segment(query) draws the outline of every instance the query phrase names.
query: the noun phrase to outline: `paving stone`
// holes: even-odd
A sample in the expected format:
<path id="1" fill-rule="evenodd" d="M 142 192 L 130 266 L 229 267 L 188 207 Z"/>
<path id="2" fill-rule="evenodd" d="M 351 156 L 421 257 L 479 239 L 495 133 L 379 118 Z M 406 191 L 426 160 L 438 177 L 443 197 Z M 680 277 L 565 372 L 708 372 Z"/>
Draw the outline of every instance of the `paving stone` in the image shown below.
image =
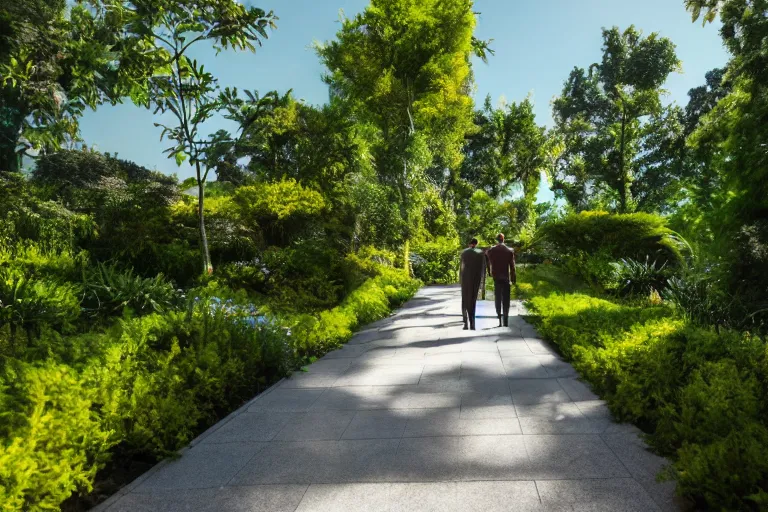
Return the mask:
<path id="1" fill-rule="evenodd" d="M 255 413 L 244 412 L 237 415 L 204 439 L 203 443 L 262 442 L 271 441 L 287 423 L 303 417 L 303 413 L 290 413 L 271 411 L 267 412 Z"/>
<path id="2" fill-rule="evenodd" d="M 520 417 L 520 423 L 523 433 L 527 435 L 536 434 L 598 434 L 603 433 L 606 429 L 608 420 L 590 420 L 585 417 L 567 417 L 556 419 L 541 417 Z"/>
<path id="3" fill-rule="evenodd" d="M 270 443 L 241 443 L 211 444 L 200 444 L 187 451 L 177 460 L 171 461 L 137 487 L 137 492 L 147 492 L 166 489 L 188 489 L 217 487 L 225 485 L 258 453 L 266 448 Z"/>
<path id="4" fill-rule="evenodd" d="M 321 388 L 332 387 L 339 377 L 339 374 L 310 373 L 298 372 L 285 379 L 280 383 L 279 387 L 285 389 Z"/>
<path id="5" fill-rule="evenodd" d="M 384 483 L 378 484 L 357 483 L 353 484 L 312 484 L 309 488 L 295 512 L 327 512 L 350 511 L 364 511 L 369 512 L 392 511 L 393 503 L 402 492 L 397 484 Z"/>
<path id="6" fill-rule="evenodd" d="M 659 510 L 651 498 L 637 482 L 629 477 L 620 479 L 565 480 L 557 481 L 537 481 L 536 484 L 544 506 L 566 504 L 571 506 L 574 512 L 651 512 Z"/>
<path id="7" fill-rule="evenodd" d="M 604 400 L 587 400 L 585 401 L 579 400 L 574 402 L 582 414 L 586 417 L 592 419 L 611 419 L 611 414 Z"/>
<path id="8" fill-rule="evenodd" d="M 315 441 L 303 442 L 273 442 L 256 457 L 231 481 L 230 485 L 249 485 L 275 483 L 324 483 L 347 482 L 387 481 L 392 478 L 386 469 L 392 466 L 400 439 L 377 439 L 370 440 Z"/>
<path id="9" fill-rule="evenodd" d="M 599 399 L 586 384 L 574 378 L 559 378 L 558 381 L 563 388 L 573 401 L 584 401 L 597 400 Z"/>
<path id="10" fill-rule="evenodd" d="M 434 393 L 426 392 L 417 392 L 409 391 L 394 397 L 391 403 L 392 408 L 414 409 L 437 408 L 459 408 L 461 403 L 461 394 L 457 392 Z"/>
<path id="11" fill-rule="evenodd" d="M 356 358 L 369 352 L 372 348 L 367 345 L 345 345 L 345 346 L 337 350 L 330 352 L 323 357 L 323 360 L 342 358 Z"/>
<path id="12" fill-rule="evenodd" d="M 491 395 L 472 393 L 462 395 L 461 408 L 461 418 L 466 419 L 512 418 L 517 418 L 517 413 L 510 394 L 502 395 Z"/>
<path id="13" fill-rule="evenodd" d="M 512 379 L 525 378 L 549 378 L 548 372 L 535 356 L 526 357 L 524 356 L 518 356 L 516 357 L 503 357 L 502 361 L 508 378 Z"/>
<path id="14" fill-rule="evenodd" d="M 519 417 L 539 417 L 557 420 L 569 418 L 586 418 L 574 402 L 549 402 L 537 404 L 516 404 L 517 413 Z"/>
<path id="15" fill-rule="evenodd" d="M 545 341 L 534 337 L 526 336 L 526 332 L 523 332 L 524 338 L 528 347 L 534 354 L 539 355 L 556 355 L 557 353 L 555 349 L 551 345 Z"/>
<path id="16" fill-rule="evenodd" d="M 409 418 L 407 414 L 407 410 L 397 409 L 386 410 L 358 411 L 344 433 L 342 439 L 398 439 L 402 437 L 404 431 Z"/>
<path id="17" fill-rule="evenodd" d="M 325 389 L 289 389 L 277 388 L 260 397 L 249 406 L 249 412 L 271 411 L 284 412 L 306 412 L 318 398 L 324 393 Z"/>
<path id="18" fill-rule="evenodd" d="M 524 436 L 506 435 L 498 436 L 438 437 L 402 438 L 390 472 L 392 478 L 398 481 L 446 481 L 469 480 L 520 480 L 529 479 L 531 467 L 522 441 Z"/>
<path id="19" fill-rule="evenodd" d="M 535 355 L 521 338 L 516 338 L 514 339 L 500 339 L 497 343 L 498 351 L 502 358 L 507 358 L 521 356 L 526 356 L 530 357 Z"/>
<path id="20" fill-rule="evenodd" d="M 322 373 L 335 374 L 341 374 L 348 370 L 354 359 L 341 358 L 333 359 L 322 358 L 306 367 L 310 374 L 318 374 Z"/>
<path id="21" fill-rule="evenodd" d="M 275 440 L 284 441 L 339 440 L 355 415 L 354 411 L 333 411 L 329 412 L 311 412 L 302 414 L 290 419 L 275 438 Z"/>
<path id="22" fill-rule="evenodd" d="M 686 505 L 675 496 L 675 483 L 671 481 L 657 482 L 655 477 L 668 463 L 665 459 L 650 452 L 641 438 L 632 432 L 628 434 L 607 434 L 602 436 L 605 442 L 622 462 L 636 481 L 647 491 L 659 508 L 665 511 L 678 510 Z"/>
<path id="23" fill-rule="evenodd" d="M 570 398 L 557 381 L 556 379 L 509 379 L 509 383 L 510 389 L 515 405 L 523 405 L 553 402 L 571 402 Z"/>
<path id="24" fill-rule="evenodd" d="M 578 374 L 572 366 L 555 355 L 537 355 L 540 362 L 546 369 L 550 377 L 557 378 L 573 378 L 578 377 Z"/>
<path id="25" fill-rule="evenodd" d="M 488 482 L 445 482 L 397 484 L 403 492 L 394 492 L 392 512 L 509 512 L 513 510 L 517 512 L 543 511 L 534 482 L 530 481 L 492 481 Z"/>
<path id="26" fill-rule="evenodd" d="M 444 409 L 442 410 L 424 410 L 412 415 L 405 430 L 404 437 L 460 436 L 501 435 L 517 435 L 522 433 L 517 418 L 462 418 L 458 409 Z"/>
<path id="27" fill-rule="evenodd" d="M 621 478 L 630 476 L 624 466 L 598 435 L 586 435 L 529 435 L 519 436 L 524 442 L 532 467 L 530 476 L 537 480 L 558 480 L 596 478 Z"/>
<path id="28" fill-rule="evenodd" d="M 389 333 L 380 331 L 376 329 L 366 329 L 365 331 L 361 331 L 354 334 L 352 338 L 347 342 L 347 345 L 359 345 L 366 344 L 383 339 L 390 337 Z"/>
<path id="29" fill-rule="evenodd" d="M 486 337 L 473 339 L 463 342 L 461 347 L 463 352 L 487 352 L 498 355 L 498 348 L 496 344 L 497 337 L 495 335 L 491 337 Z"/>
<path id="30" fill-rule="evenodd" d="M 308 485 L 270 485 L 268 486 L 242 487 L 233 487 L 209 489 L 184 489 L 168 491 L 156 491 L 148 494 L 142 493 L 129 493 L 108 509 L 111 512 L 175 512 L 179 511 L 194 512 L 293 512 L 304 496 Z"/>
<path id="31" fill-rule="evenodd" d="M 355 386 L 351 387 L 341 387 L 331 388 L 325 391 L 312 405 L 310 411 L 329 410 L 352 410 L 375 409 L 383 409 L 390 408 L 389 397 L 380 392 L 375 391 L 373 386 Z"/>
<path id="32" fill-rule="evenodd" d="M 448 364 L 436 364 L 424 366 L 421 376 L 420 383 L 429 382 L 437 382 L 453 380 L 457 380 L 460 378 L 461 370 L 461 364 L 460 363 Z"/>

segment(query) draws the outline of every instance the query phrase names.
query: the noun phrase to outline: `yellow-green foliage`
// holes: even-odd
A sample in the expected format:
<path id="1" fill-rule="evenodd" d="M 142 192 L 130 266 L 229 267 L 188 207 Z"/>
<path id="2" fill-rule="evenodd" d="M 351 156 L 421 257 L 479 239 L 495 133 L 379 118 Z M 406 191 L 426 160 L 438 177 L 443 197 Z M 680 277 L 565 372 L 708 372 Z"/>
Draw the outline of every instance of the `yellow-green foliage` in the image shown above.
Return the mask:
<path id="1" fill-rule="evenodd" d="M 0 382 L 0 407 L 3 412 L 0 416 L 0 511 L 28 511 L 57 510 L 61 502 L 77 491 L 86 492 L 90 490 L 94 476 L 105 460 L 106 451 L 117 441 L 112 432 L 104 428 L 93 408 L 93 390 L 86 385 L 76 371 L 67 366 L 47 362 L 39 365 L 17 365 L 12 372 L 9 367 Z"/>
<path id="2" fill-rule="evenodd" d="M 325 209 L 325 201 L 320 193 L 311 189 L 304 187 L 293 179 L 288 179 L 282 181 L 267 183 L 261 183 L 257 185 L 240 187 L 235 192 L 234 200 L 239 207 L 243 216 L 247 218 L 267 218 L 282 221 L 294 216 L 308 216 L 317 215 Z"/>
<path id="3" fill-rule="evenodd" d="M 4 246 L 0 243 L 0 267 L 10 267 L 20 271 L 29 276 L 40 276 L 68 280 L 75 280 L 79 278 L 88 259 L 87 254 L 83 251 L 74 256 L 69 250 L 44 250 L 39 244 L 28 242 L 11 246 Z"/>
<path id="4" fill-rule="evenodd" d="M 17 331 L 23 328 L 27 337 L 27 342 L 31 342 L 34 334 L 46 323 L 66 327 L 78 317 L 80 310 L 79 289 L 76 285 L 69 283 L 60 284 L 49 279 L 30 278 L 21 271 L 11 268 L 0 268 L 0 355 L 11 355 L 16 351 Z"/>
<path id="5" fill-rule="evenodd" d="M 431 242 L 421 242 L 414 245 L 411 258 L 412 266 L 415 276 L 427 284 L 451 284 L 457 282 L 458 274 L 459 246 L 457 240 L 441 237 Z"/>
<path id="6" fill-rule="evenodd" d="M 392 308 L 400 305 L 412 297 L 421 285 L 420 281 L 409 277 L 406 271 L 383 264 L 375 260 L 376 252 L 366 251 L 364 258 L 359 255 L 351 255 L 347 257 L 347 262 L 358 263 L 364 272 L 375 272 L 375 276 L 365 281 L 345 298 L 340 305 L 330 310 L 323 311 L 316 315 L 300 315 L 292 317 L 293 324 L 292 331 L 296 351 L 302 356 L 316 356 L 338 347 L 350 339 L 354 330 L 359 326 L 372 322 L 386 316 Z"/>
<path id="7" fill-rule="evenodd" d="M 562 353 L 608 403 L 614 414 L 621 419 L 635 422 L 650 434 L 648 439 L 655 448 L 674 460 L 670 475 L 677 480 L 679 492 L 714 510 L 746 510 L 765 500 L 768 488 L 768 350 L 764 340 L 741 333 L 714 330 L 690 325 L 664 304 L 616 303 L 580 292 L 569 293 L 563 283 L 569 280 L 552 267 L 541 266 L 535 269 L 521 269 L 518 276 L 519 290 L 526 297 L 540 333 L 555 343 Z"/>

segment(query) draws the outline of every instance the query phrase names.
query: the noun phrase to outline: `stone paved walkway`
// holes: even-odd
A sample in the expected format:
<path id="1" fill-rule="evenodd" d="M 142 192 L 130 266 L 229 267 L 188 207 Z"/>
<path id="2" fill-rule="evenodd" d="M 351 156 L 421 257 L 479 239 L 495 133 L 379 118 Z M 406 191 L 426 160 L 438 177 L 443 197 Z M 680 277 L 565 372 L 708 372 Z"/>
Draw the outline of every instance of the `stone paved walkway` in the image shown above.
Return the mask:
<path id="1" fill-rule="evenodd" d="M 635 511 L 676 510 L 671 483 L 657 484 L 654 477 L 665 461 L 647 452 L 634 427 L 613 423 L 605 406 L 520 316 L 522 304 L 513 304 L 510 328 L 497 328 L 492 302 L 478 302 L 478 331 L 461 330 L 460 297 L 456 287 L 431 287 L 424 289 L 394 316 L 368 327 L 343 347 L 269 390 L 198 438 L 180 459 L 159 465 L 99 508 L 110 512 L 175 511 L 271 512 L 348 511 L 479 511 Z"/>

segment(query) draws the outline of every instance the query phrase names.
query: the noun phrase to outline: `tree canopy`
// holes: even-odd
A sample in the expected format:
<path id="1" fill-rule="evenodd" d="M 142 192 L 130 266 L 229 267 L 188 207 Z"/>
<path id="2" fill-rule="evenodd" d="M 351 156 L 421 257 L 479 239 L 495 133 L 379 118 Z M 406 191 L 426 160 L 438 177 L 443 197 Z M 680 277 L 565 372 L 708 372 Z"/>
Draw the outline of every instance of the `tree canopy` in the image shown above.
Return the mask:
<path id="1" fill-rule="evenodd" d="M 603 57 L 601 62 L 592 64 L 588 69 L 574 68 L 564 86 L 562 95 L 554 101 L 553 112 L 557 128 L 564 140 L 565 150 L 553 172 L 554 190 L 578 209 L 601 206 L 629 213 L 639 208 L 656 210 L 661 208 L 666 197 L 658 198 L 646 193 L 663 189 L 674 190 L 673 180 L 679 163 L 673 152 L 667 151 L 665 146 L 673 146 L 681 130 L 680 112 L 662 107 L 663 85 L 669 75 L 680 67 L 673 42 L 654 33 L 646 37 L 633 26 L 622 32 L 617 28 L 603 30 Z"/>

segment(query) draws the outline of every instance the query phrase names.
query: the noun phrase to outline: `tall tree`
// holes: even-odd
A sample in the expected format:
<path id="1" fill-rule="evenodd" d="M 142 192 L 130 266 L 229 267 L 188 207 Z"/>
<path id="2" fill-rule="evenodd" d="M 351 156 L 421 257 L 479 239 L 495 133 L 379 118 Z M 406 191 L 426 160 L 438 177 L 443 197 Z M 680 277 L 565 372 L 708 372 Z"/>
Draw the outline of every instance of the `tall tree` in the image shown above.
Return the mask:
<path id="1" fill-rule="evenodd" d="M 221 145 L 231 143 L 231 135 L 223 130 L 207 137 L 200 133 L 203 124 L 217 113 L 229 109 L 237 100 L 236 91 L 226 90 L 221 92 L 216 79 L 203 65 L 190 57 L 190 49 L 203 42 L 211 44 L 219 51 L 226 49 L 254 51 L 268 35 L 267 30 L 274 27 L 275 16 L 257 8 L 247 8 L 235 0 L 131 0 L 100 0 L 100 7 L 129 32 L 121 43 L 126 54 L 148 54 L 155 64 L 153 76 L 148 80 L 146 89 L 133 90 L 132 98 L 135 103 L 172 115 L 175 125 L 155 124 L 162 128 L 162 136 L 174 143 L 165 152 L 179 164 L 188 159 L 194 168 L 198 191 L 198 217 L 203 271 L 210 273 L 212 269 L 204 217 L 205 184 L 212 168 L 209 153 L 218 151 Z"/>
<path id="2" fill-rule="evenodd" d="M 106 101 L 117 101 L 119 73 L 112 45 L 117 35 L 97 12 L 80 5 L 68 6 L 66 0 L 3 2 L 0 8 L 0 172 L 19 170 L 23 156 L 39 152 L 51 152 L 79 138 L 78 121 L 86 107 L 94 108 Z"/>
<path id="3" fill-rule="evenodd" d="M 544 128 L 536 124 L 533 104 L 529 98 L 519 103 L 503 104 L 496 108 L 492 107 L 488 96 L 482 109 L 475 113 L 476 132 L 468 136 L 464 149 L 465 157 L 461 167 L 459 190 L 465 191 L 466 197 L 461 198 L 467 200 L 475 189 L 481 189 L 494 198 L 498 199 L 509 193 L 512 186 L 519 185 L 523 191 L 523 201 L 529 214 L 533 214 L 533 207 L 541 180 L 541 172 L 547 170 L 551 148 L 551 142 Z"/>
<path id="4" fill-rule="evenodd" d="M 574 68 L 566 82 L 561 96 L 554 101 L 553 110 L 557 129 L 564 140 L 565 148 L 553 175 L 555 192 L 566 197 L 574 207 L 583 208 L 596 201 L 622 212 L 635 211 L 639 192 L 648 185 L 641 182 L 647 176 L 657 180 L 663 172 L 669 179 L 676 171 L 676 165 L 665 165 L 647 169 L 648 160 L 641 157 L 646 153 L 656 151 L 672 137 L 677 127 L 673 121 L 676 116 L 675 112 L 666 112 L 661 103 L 662 87 L 669 74 L 680 68 L 673 42 L 654 33 L 645 38 L 633 26 L 622 32 L 616 27 L 603 30 L 603 57 L 601 62 L 593 64 L 588 69 Z M 667 134 L 660 136 L 656 130 L 667 130 Z"/>
<path id="5" fill-rule="evenodd" d="M 720 32 L 726 45 L 732 56 L 721 84 L 731 89 L 711 111 L 699 119 L 698 127 L 691 136 L 690 143 L 697 152 L 709 153 L 709 162 L 718 174 L 720 181 L 718 187 L 724 190 L 724 198 L 713 216 L 717 243 L 714 248 L 723 255 L 728 266 L 730 291 L 742 300 L 751 303 L 751 320 L 768 323 L 768 278 L 768 152 L 768 74 L 768 52 L 764 49 L 768 36 L 768 0 L 685 0 L 686 7 L 691 10 L 694 20 L 703 16 L 705 23 L 714 21 L 719 16 L 722 24 Z"/>
<path id="6" fill-rule="evenodd" d="M 373 0 L 364 12 L 351 19 L 344 19 L 336 40 L 318 47 L 318 53 L 328 69 L 327 79 L 333 94 L 353 104 L 356 118 L 376 129 L 372 149 L 378 178 L 384 184 L 393 188 L 404 220 L 416 216 L 414 196 L 424 183 L 427 169 L 439 167 L 442 173 L 431 173 L 439 179 L 456 170 L 462 159 L 461 149 L 464 136 L 472 127 L 472 113 L 470 57 L 473 50 L 481 54 L 487 51 L 487 45 L 474 39 L 472 34 L 476 22 L 471 0 Z M 405 262 L 411 233 L 405 232 Z"/>

